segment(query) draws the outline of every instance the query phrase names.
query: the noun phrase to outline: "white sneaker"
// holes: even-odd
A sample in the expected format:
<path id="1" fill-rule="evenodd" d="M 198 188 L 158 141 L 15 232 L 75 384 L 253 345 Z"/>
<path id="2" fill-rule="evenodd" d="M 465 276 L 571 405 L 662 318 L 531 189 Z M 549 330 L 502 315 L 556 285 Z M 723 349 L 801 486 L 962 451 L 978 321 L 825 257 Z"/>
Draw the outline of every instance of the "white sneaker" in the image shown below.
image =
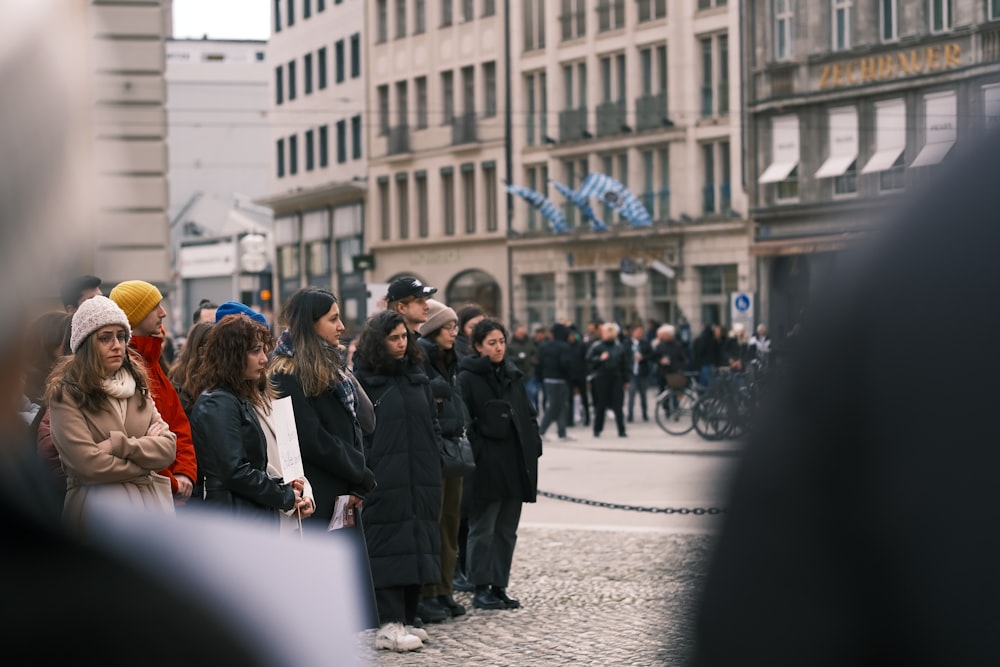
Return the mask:
<path id="1" fill-rule="evenodd" d="M 381 626 L 375 637 L 375 645 L 377 649 L 386 649 L 401 652 L 416 650 L 424 647 L 420 638 L 408 632 L 401 623 L 388 623 Z"/>
<path id="2" fill-rule="evenodd" d="M 415 636 L 423 642 L 429 641 L 429 636 L 427 632 L 422 628 L 418 628 L 413 626 L 405 626 L 405 630 L 410 634 Z"/>

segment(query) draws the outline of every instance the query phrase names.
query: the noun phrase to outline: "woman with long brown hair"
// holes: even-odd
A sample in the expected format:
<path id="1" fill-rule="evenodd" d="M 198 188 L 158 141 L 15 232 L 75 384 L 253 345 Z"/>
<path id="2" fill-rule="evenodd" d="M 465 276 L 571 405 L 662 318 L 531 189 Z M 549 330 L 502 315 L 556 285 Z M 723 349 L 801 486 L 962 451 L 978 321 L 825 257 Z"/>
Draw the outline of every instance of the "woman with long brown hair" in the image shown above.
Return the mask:
<path id="1" fill-rule="evenodd" d="M 193 325 L 189 330 L 179 355 L 171 367 L 168 376 L 179 397 L 185 413 L 190 419 L 192 409 L 198 394 L 192 394 L 195 373 L 202 363 L 206 340 L 215 323 L 200 322 Z"/>
<path id="2" fill-rule="evenodd" d="M 266 470 L 268 441 L 257 412 L 269 413 L 273 392 L 263 375 L 273 340 L 268 329 L 242 315 L 229 315 L 215 325 L 206 340 L 203 364 L 195 376 L 192 388 L 199 396 L 192 410 L 191 423 L 201 479 L 193 496 L 200 496 L 206 505 L 226 511 L 240 518 L 253 520 L 279 529 L 279 511 L 290 512 L 296 509 L 307 516 L 313 510 L 310 502 L 301 496 L 305 481 L 301 478 L 288 482 L 269 476 Z"/>
<path id="3" fill-rule="evenodd" d="M 83 529 L 86 511 L 93 494 L 100 493 L 120 502 L 173 513 L 173 504 L 169 480 L 156 472 L 175 460 L 176 438 L 159 415 L 151 398 L 146 371 L 140 358 L 128 348 L 131 329 L 126 315 L 113 301 L 101 295 L 83 302 L 73 316 L 70 345 L 73 356 L 65 358 L 53 370 L 46 395 L 51 423 L 51 434 L 67 476 L 67 489 L 64 505 L 64 517 L 70 525 Z"/>

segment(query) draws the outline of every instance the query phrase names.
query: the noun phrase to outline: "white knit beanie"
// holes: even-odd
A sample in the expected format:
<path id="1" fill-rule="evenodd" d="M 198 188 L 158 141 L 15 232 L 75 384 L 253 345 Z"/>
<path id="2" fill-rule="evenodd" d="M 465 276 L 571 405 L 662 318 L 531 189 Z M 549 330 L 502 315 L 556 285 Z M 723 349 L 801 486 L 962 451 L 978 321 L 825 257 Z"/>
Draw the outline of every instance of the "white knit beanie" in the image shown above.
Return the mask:
<path id="1" fill-rule="evenodd" d="M 457 315 L 455 311 L 443 303 L 433 299 L 428 299 L 428 319 L 418 327 L 418 331 L 423 336 L 433 333 L 451 321 L 457 322 Z"/>
<path id="2" fill-rule="evenodd" d="M 71 325 L 70 350 L 75 354 L 85 339 L 97 330 L 108 325 L 119 325 L 125 328 L 126 337 L 131 338 L 131 328 L 125 312 L 109 298 L 102 296 L 94 296 L 81 304 L 73 315 Z"/>

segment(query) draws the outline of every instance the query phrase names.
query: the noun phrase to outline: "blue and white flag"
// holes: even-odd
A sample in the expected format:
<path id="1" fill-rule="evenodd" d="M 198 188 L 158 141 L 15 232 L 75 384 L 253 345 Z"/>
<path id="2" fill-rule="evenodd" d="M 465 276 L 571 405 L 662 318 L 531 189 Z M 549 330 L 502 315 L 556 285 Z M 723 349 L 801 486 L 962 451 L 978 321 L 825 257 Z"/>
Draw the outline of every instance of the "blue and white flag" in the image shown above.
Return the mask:
<path id="1" fill-rule="evenodd" d="M 652 219 L 642 202 L 620 182 L 603 173 L 590 173 L 576 192 L 579 198 L 584 199 L 597 198 L 617 212 L 634 227 L 644 227 L 652 225 Z"/>
<path id="2" fill-rule="evenodd" d="M 520 186 L 510 184 L 506 184 L 507 191 L 521 197 L 527 201 L 540 212 L 543 217 L 549 222 L 551 230 L 555 233 L 567 233 L 569 229 L 564 213 L 544 195 L 534 190 Z"/>
<path id="3" fill-rule="evenodd" d="M 581 198 L 568 186 L 557 181 L 550 180 L 550 183 L 568 200 L 572 203 L 580 210 L 583 217 L 591 223 L 593 231 L 607 231 L 607 226 L 596 215 L 586 198 Z"/>

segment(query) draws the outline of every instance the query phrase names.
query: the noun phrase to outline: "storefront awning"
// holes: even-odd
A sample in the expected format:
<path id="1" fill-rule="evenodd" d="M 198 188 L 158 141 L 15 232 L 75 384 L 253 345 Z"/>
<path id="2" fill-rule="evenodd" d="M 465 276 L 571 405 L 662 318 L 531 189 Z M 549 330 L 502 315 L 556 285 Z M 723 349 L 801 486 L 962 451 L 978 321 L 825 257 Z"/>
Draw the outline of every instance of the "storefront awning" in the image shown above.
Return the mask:
<path id="1" fill-rule="evenodd" d="M 842 176 L 856 160 L 856 155 L 842 155 L 838 156 L 831 156 L 822 164 L 820 168 L 815 174 L 815 178 L 828 178 Z"/>
<path id="2" fill-rule="evenodd" d="M 889 169 L 895 164 L 899 157 L 903 153 L 904 147 L 899 147 L 885 150 L 881 150 L 875 153 L 861 171 L 862 174 L 872 173 L 884 171 Z"/>
<path id="3" fill-rule="evenodd" d="M 788 162 L 775 162 L 768 167 L 759 178 L 758 182 L 763 184 L 780 182 L 786 180 L 797 165 L 797 161 L 792 161 Z"/>
<path id="4" fill-rule="evenodd" d="M 917 167 L 928 166 L 937 164 L 941 161 L 954 145 L 953 141 L 927 143 L 910 166 L 911 167 Z"/>

